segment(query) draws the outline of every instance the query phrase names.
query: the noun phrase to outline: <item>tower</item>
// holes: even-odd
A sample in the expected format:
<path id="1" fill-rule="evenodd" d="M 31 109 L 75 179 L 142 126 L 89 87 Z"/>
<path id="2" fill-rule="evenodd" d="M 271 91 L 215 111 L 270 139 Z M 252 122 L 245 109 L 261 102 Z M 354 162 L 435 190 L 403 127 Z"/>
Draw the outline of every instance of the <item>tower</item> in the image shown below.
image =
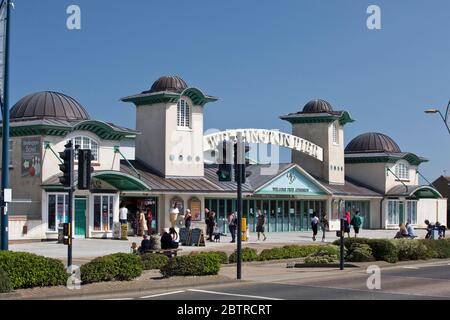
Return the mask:
<path id="1" fill-rule="evenodd" d="M 326 181 L 331 184 L 345 184 L 344 130 L 345 124 L 354 121 L 346 111 L 334 111 L 330 103 L 319 99 L 308 102 L 301 112 L 293 113 L 281 117 L 282 120 L 286 120 L 292 124 L 292 134 L 307 140 L 318 145 L 323 148 L 324 156 L 323 162 L 317 160 L 297 151 L 292 151 L 292 162 L 299 165 L 313 175 Z"/>
<path id="2" fill-rule="evenodd" d="M 201 90 L 189 87 L 184 80 L 176 76 L 163 76 L 154 83 L 149 91 L 145 91 L 140 94 L 124 98 L 121 101 L 134 103 L 137 109 L 136 116 L 136 129 L 141 133 L 136 139 L 136 158 L 155 170 L 164 177 L 202 177 L 204 173 L 203 142 L 203 109 L 207 103 L 217 101 L 217 98 L 203 94 Z"/>

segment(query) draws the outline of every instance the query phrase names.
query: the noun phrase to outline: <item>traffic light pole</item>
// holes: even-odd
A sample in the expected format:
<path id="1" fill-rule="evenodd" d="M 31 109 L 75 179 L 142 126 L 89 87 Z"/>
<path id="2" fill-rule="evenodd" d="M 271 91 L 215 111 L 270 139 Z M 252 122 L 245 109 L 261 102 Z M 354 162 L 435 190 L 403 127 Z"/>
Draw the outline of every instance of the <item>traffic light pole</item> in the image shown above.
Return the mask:
<path id="1" fill-rule="evenodd" d="M 73 226 L 73 222 L 72 224 L 73 218 L 73 192 L 74 194 L 73 186 L 71 186 L 68 191 L 68 196 L 69 200 L 68 207 L 68 222 L 69 226 L 68 245 L 68 263 L 67 261 L 68 268 L 72 268 L 72 254 Z"/>
<path id="2" fill-rule="evenodd" d="M 1 250 L 6 252 L 9 248 L 9 232 L 8 228 L 9 224 L 8 217 L 8 205 L 4 200 L 5 189 L 9 189 L 9 152 L 10 122 L 9 99 L 9 58 L 10 36 L 10 26 L 11 20 L 10 9 L 11 5 L 10 0 L 6 0 L 7 11 L 6 16 L 6 25 L 4 63 L 4 84 L 2 116 L 3 120 L 2 127 L 2 168 L 1 189 L 2 193 L 1 206 Z"/>
<path id="3" fill-rule="evenodd" d="M 237 141 L 237 150 L 238 154 L 236 158 L 237 158 L 237 163 L 234 165 L 238 166 L 237 175 L 237 218 L 238 222 L 237 235 L 237 279 L 240 280 L 242 279 L 242 209 L 243 205 L 242 198 L 242 174 L 243 156 L 242 134 L 238 132 Z"/>

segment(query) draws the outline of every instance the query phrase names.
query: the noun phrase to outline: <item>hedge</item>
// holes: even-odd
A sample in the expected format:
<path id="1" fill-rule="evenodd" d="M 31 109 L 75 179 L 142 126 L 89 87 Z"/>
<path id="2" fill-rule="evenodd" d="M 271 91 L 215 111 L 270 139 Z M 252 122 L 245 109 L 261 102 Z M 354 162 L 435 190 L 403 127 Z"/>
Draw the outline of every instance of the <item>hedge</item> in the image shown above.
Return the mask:
<path id="1" fill-rule="evenodd" d="M 80 268 L 81 274 L 81 279 L 83 284 L 105 281 L 110 281 L 114 280 L 123 281 L 129 281 L 140 276 L 143 270 L 143 265 L 140 257 L 133 254 L 118 253 L 97 258 L 84 265 Z"/>
<path id="2" fill-rule="evenodd" d="M 173 276 L 196 276 L 213 275 L 217 275 L 220 269 L 220 259 L 219 255 L 213 253 L 211 254 L 206 252 L 201 254 L 196 254 L 184 256 L 179 256 L 172 259 L 164 266 L 160 270 L 163 276 L 167 278 Z"/>
<path id="3" fill-rule="evenodd" d="M 250 248 L 243 248 L 241 253 L 242 255 L 242 261 L 245 262 L 255 261 L 258 260 L 258 254 L 256 249 Z M 237 261 L 237 255 L 236 251 L 230 255 L 229 260 L 230 263 L 236 263 Z"/>
<path id="4" fill-rule="evenodd" d="M 425 260 L 431 258 L 433 258 L 434 254 L 433 250 L 429 250 L 426 245 L 421 242 L 423 241 L 416 241 L 409 239 L 397 239 L 392 242 L 396 245 L 398 253 L 398 258 L 400 261 L 411 260 Z"/>
<path id="5" fill-rule="evenodd" d="M 12 291 L 12 286 L 8 276 L 4 270 L 0 268 L 0 293 L 7 293 Z"/>
<path id="6" fill-rule="evenodd" d="M 327 252 L 331 255 L 335 255 L 339 256 L 339 247 L 332 245 L 324 245 L 320 246 L 314 245 L 303 246 L 295 245 L 289 245 L 287 246 L 263 250 L 258 257 L 260 261 L 285 259 L 298 258 L 306 257 L 312 254 L 322 250 Z"/>
<path id="7" fill-rule="evenodd" d="M 221 264 L 228 264 L 229 262 L 229 258 L 226 252 L 220 251 L 210 251 L 206 252 L 191 252 L 190 255 L 199 254 L 216 254 L 219 258 Z"/>
<path id="8" fill-rule="evenodd" d="M 398 260 L 398 251 L 397 247 L 392 240 L 388 239 L 378 239 L 356 238 L 344 238 L 344 244 L 348 251 L 355 243 L 360 244 L 365 244 L 369 245 L 372 251 L 373 257 L 374 255 L 375 260 L 380 261 L 384 261 L 392 263 L 396 263 Z M 336 240 L 333 244 L 338 245 L 340 244 L 340 240 Z"/>
<path id="9" fill-rule="evenodd" d="M 430 257 L 433 258 L 445 259 L 450 258 L 450 239 L 435 240 L 427 239 L 423 239 L 421 240 L 415 240 L 413 241 L 418 241 L 426 247 L 429 252 Z"/>
<path id="10" fill-rule="evenodd" d="M 372 254 L 372 250 L 368 244 L 363 244 L 355 243 L 348 249 L 348 253 L 346 257 L 346 260 L 352 262 L 367 262 L 374 261 L 375 259 Z"/>
<path id="11" fill-rule="evenodd" d="M 307 256 L 304 261 L 305 264 L 326 264 L 335 262 L 338 258 L 338 256 L 330 253 L 328 250 L 319 250 Z"/>
<path id="12" fill-rule="evenodd" d="M 141 256 L 142 265 L 144 270 L 158 270 L 169 262 L 169 258 L 165 255 L 162 254 L 148 253 Z"/>
<path id="13" fill-rule="evenodd" d="M 1 251 L 0 254 L 0 267 L 7 274 L 13 289 L 40 287 L 66 285 L 69 276 L 67 273 L 62 261 L 41 256 L 29 253 L 5 251 Z"/>

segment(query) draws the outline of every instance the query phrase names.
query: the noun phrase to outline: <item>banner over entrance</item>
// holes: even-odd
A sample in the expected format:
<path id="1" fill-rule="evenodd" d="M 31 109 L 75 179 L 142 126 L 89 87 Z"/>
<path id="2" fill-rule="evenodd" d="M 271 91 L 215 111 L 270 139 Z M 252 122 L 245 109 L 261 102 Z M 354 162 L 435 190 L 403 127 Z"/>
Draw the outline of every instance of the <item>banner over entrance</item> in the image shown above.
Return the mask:
<path id="1" fill-rule="evenodd" d="M 302 138 L 278 131 L 261 129 L 237 129 L 235 130 L 231 130 L 220 132 L 218 132 L 204 136 L 204 151 L 216 150 L 221 142 L 225 140 L 235 140 L 238 132 L 242 133 L 243 138 L 246 143 L 257 144 L 269 144 L 291 149 L 304 153 L 320 161 L 323 161 L 323 148 L 309 141 Z"/>

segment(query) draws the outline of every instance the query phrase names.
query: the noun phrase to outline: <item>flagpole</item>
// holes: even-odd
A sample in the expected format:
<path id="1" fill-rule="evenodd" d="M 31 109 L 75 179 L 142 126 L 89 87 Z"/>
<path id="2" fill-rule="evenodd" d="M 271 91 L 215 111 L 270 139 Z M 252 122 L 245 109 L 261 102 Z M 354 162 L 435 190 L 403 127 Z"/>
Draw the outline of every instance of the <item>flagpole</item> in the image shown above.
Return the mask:
<path id="1" fill-rule="evenodd" d="M 10 123 L 9 100 L 8 93 L 9 95 L 9 83 L 8 79 L 9 73 L 9 57 L 10 35 L 10 12 L 11 0 L 6 0 L 6 24 L 5 37 L 4 80 L 3 117 L 2 135 L 3 139 L 2 148 L 2 179 L 1 183 L 2 191 L 1 216 L 1 250 L 4 251 L 8 250 L 9 235 L 8 234 L 8 205 L 3 200 L 4 190 L 9 188 L 9 153 Z"/>

